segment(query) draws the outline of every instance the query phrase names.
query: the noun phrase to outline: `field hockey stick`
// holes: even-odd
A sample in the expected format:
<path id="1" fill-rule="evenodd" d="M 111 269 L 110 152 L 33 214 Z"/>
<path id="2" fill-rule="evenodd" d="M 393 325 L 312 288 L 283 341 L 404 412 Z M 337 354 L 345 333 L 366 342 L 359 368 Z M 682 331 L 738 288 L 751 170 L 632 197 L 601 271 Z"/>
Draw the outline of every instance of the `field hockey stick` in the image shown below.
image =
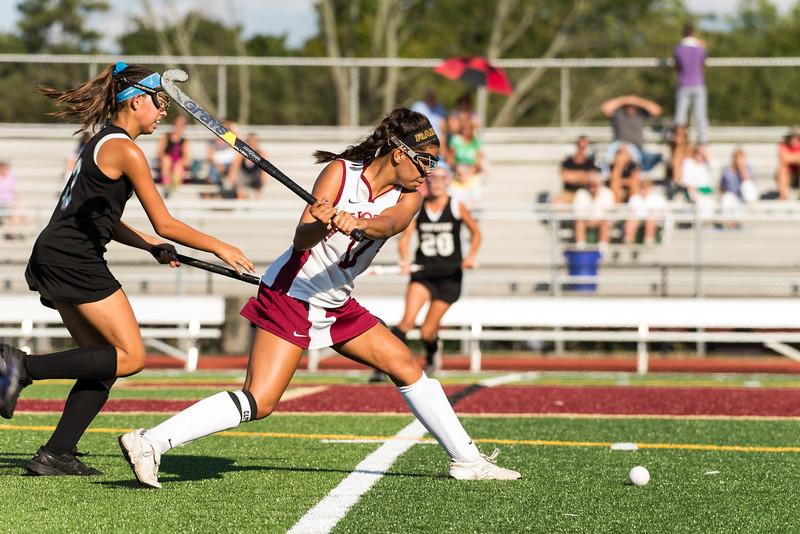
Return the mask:
<path id="1" fill-rule="evenodd" d="M 402 269 L 399 265 L 374 265 L 369 267 L 364 271 L 363 275 L 390 275 L 403 274 Z M 417 264 L 413 264 L 409 266 L 409 272 L 414 273 L 419 271 L 423 268 Z"/>
<path id="2" fill-rule="evenodd" d="M 232 269 L 180 254 L 175 255 L 179 261 L 184 264 L 207 271 L 229 277 L 255 285 L 260 285 L 260 278 L 256 276 L 245 273 L 240 273 Z"/>
<path id="3" fill-rule="evenodd" d="M 184 109 L 216 135 L 227 143 L 237 152 L 251 161 L 264 171 L 279 181 L 308 204 L 313 204 L 317 201 L 314 196 L 304 189 L 267 160 L 261 156 L 249 145 L 237 137 L 235 133 L 228 129 L 218 120 L 206 111 L 176 86 L 176 82 L 184 82 L 188 80 L 188 74 L 180 69 L 169 69 L 162 74 L 161 83 L 168 95 Z M 361 230 L 357 229 L 350 232 L 350 237 L 355 241 L 362 241 L 365 237 Z"/>

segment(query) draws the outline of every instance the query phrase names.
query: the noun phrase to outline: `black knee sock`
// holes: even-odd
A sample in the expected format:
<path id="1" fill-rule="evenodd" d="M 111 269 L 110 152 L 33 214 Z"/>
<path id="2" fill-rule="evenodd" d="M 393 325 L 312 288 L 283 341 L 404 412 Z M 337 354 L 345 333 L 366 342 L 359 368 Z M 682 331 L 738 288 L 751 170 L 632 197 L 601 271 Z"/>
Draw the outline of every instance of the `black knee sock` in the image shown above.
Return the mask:
<path id="1" fill-rule="evenodd" d="M 396 326 L 393 326 L 390 330 L 393 335 L 400 339 L 403 343 L 407 343 L 406 334 L 406 333 L 401 330 Z"/>
<path id="2" fill-rule="evenodd" d="M 68 396 L 64 410 L 56 428 L 45 447 L 50 452 L 57 455 L 64 454 L 73 450 L 85 431 L 97 414 L 102 408 L 109 396 L 109 387 L 100 380 L 87 380 L 83 379 L 77 381 Z"/>
<path id="3" fill-rule="evenodd" d="M 25 366 L 31 377 L 36 380 L 47 379 L 91 379 L 106 380 L 116 377 L 116 348 L 109 345 L 97 345 L 84 347 L 46 355 L 34 355 L 25 357 Z"/>
<path id="4" fill-rule="evenodd" d="M 422 340 L 425 349 L 426 357 L 426 364 L 431 365 L 434 363 L 434 358 L 436 353 L 438 349 L 438 337 L 430 341 L 426 340 Z"/>

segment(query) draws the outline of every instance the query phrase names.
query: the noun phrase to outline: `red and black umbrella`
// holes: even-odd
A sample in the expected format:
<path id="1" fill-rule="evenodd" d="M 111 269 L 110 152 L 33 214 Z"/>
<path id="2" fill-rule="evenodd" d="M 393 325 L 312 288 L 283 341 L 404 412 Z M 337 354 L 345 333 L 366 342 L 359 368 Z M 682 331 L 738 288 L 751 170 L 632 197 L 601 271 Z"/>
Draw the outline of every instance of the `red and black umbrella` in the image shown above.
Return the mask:
<path id="1" fill-rule="evenodd" d="M 489 91 L 509 95 L 513 89 L 503 69 L 491 66 L 486 58 L 479 56 L 473 57 L 457 57 L 446 59 L 433 70 L 450 79 L 464 81 L 476 86 L 486 86 Z"/>

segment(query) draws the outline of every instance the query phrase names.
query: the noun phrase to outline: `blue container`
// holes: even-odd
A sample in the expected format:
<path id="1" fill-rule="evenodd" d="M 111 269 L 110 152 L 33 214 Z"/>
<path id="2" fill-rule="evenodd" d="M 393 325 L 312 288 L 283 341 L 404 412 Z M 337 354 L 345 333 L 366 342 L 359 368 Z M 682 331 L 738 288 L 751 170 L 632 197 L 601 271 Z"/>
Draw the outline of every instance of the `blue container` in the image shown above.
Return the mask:
<path id="1" fill-rule="evenodd" d="M 597 275 L 598 265 L 602 255 L 599 251 L 593 250 L 570 250 L 564 252 L 568 268 L 568 274 L 574 276 L 593 276 Z M 565 285 L 565 289 L 569 290 L 590 292 L 595 291 L 597 287 L 597 283 L 578 283 Z"/>

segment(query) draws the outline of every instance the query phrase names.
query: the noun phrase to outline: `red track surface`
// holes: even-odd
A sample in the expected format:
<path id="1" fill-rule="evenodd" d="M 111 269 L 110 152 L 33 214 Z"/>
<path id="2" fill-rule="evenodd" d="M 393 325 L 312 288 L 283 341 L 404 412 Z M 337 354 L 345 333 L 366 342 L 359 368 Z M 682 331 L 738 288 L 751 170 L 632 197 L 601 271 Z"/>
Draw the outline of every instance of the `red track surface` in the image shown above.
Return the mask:
<path id="1" fill-rule="evenodd" d="M 552 414 L 570 413 L 575 414 L 713 416 L 757 416 L 800 417 L 800 389 L 786 388 L 755 389 L 751 388 L 621 387 L 514 386 L 480 389 L 456 403 L 456 410 L 461 413 Z M 321 392 L 281 402 L 278 412 L 341 412 L 364 413 L 385 412 L 408 413 L 407 407 L 394 387 L 389 385 L 334 385 Z M 176 412 L 190 405 L 193 401 L 149 399 L 112 399 L 105 405 L 104 412 Z M 23 398 L 18 403 L 17 411 L 61 411 L 65 402 L 58 400 L 27 400 Z M 451 395 L 462 387 L 446 387 L 446 392 Z"/>
<path id="2" fill-rule="evenodd" d="M 800 374 L 800 363 L 787 358 L 767 357 L 750 358 L 651 358 L 649 366 L 651 372 L 670 372 L 773 373 L 783 373 Z M 484 370 L 527 371 L 543 370 L 608 371 L 636 371 L 636 358 L 526 357 L 488 357 L 483 359 L 482 365 Z M 245 369 L 247 364 L 247 356 L 212 356 L 200 357 L 199 369 Z M 335 356 L 321 360 L 319 368 L 329 370 L 341 370 L 366 369 L 366 367 L 340 356 Z M 147 368 L 153 369 L 164 368 L 182 368 L 182 362 L 171 357 L 154 355 L 147 358 Z M 461 356 L 449 356 L 444 359 L 445 370 L 469 370 L 469 358 Z M 303 358 L 300 368 L 307 368 L 307 359 Z"/>

